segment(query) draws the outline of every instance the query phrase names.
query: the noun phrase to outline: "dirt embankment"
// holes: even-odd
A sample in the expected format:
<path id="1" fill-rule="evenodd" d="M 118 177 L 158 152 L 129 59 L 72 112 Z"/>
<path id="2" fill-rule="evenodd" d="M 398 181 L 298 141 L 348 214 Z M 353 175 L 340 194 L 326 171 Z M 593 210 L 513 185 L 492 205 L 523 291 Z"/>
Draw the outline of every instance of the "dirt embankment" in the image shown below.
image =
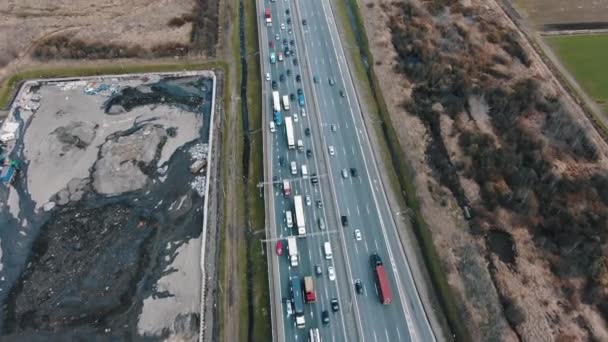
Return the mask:
<path id="1" fill-rule="evenodd" d="M 607 340 L 606 320 L 608 316 L 608 264 L 606 257 L 608 230 L 608 147 L 578 108 L 573 104 L 495 3 L 471 0 L 399 1 L 362 0 L 362 10 L 375 62 L 374 66 L 401 144 L 416 173 L 416 183 L 423 213 L 433 233 L 436 246 L 474 340 Z M 464 220 L 463 206 L 472 207 L 473 220 Z"/>

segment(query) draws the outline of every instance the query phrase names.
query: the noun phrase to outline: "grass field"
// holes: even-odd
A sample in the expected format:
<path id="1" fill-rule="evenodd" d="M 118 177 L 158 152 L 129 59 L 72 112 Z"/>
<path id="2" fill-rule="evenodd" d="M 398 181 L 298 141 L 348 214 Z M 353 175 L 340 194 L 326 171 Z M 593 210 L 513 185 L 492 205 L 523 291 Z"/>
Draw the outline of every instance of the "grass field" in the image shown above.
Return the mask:
<path id="1" fill-rule="evenodd" d="M 595 101 L 599 103 L 605 112 L 608 112 L 608 66 L 606 63 L 608 60 L 608 34 L 599 34 L 597 35 L 585 35 L 551 36 L 545 38 L 549 45 L 552 47 L 563 63 L 569 70 L 583 88 Z"/>
<path id="2" fill-rule="evenodd" d="M 608 21 L 608 10 L 605 1 L 583 1 L 561 0 L 515 0 L 517 8 L 523 10 L 534 23 L 540 26 L 548 24 L 565 23 L 578 23 L 601 22 Z"/>

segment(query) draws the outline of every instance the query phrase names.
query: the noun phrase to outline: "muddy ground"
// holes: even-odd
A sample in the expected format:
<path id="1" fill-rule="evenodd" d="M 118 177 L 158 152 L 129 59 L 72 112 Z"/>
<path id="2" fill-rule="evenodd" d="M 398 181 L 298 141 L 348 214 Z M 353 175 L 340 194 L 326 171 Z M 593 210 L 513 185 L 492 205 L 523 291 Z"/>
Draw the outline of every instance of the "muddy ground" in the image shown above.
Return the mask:
<path id="1" fill-rule="evenodd" d="M 207 158 L 212 80 L 203 76 L 119 79 L 106 79 L 84 82 L 53 83 L 32 87 L 25 98 L 39 98 L 40 108 L 30 111 L 22 109 L 14 116 L 23 128 L 10 156 L 21 161 L 21 172 L 11 187 L 1 187 L 0 226 L 0 244 L 2 251 L 0 298 L 3 304 L 0 318 L 3 340 L 94 339 L 156 340 L 170 338 L 195 341 L 198 337 L 200 301 L 200 258 L 206 166 L 195 162 Z M 192 174 L 192 164 L 198 165 Z"/>

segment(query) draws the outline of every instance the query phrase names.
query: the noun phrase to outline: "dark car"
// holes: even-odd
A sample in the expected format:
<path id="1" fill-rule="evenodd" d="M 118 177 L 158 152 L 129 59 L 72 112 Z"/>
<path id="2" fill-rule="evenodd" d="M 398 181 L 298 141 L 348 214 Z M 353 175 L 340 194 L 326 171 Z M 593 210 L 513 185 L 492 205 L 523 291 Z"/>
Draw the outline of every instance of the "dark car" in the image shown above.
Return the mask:
<path id="1" fill-rule="evenodd" d="M 300 95 L 304 94 L 303 93 L 302 89 L 300 88 L 297 89 L 297 94 Z"/>
<path id="2" fill-rule="evenodd" d="M 360 294 L 362 294 L 364 291 L 363 285 L 360 279 L 356 279 L 354 285 L 355 283 L 355 288 L 357 293 Z"/>
<path id="3" fill-rule="evenodd" d="M 333 312 L 335 312 L 339 311 L 339 305 L 338 300 L 339 299 L 335 298 L 331 300 L 331 307 Z"/>
<path id="4" fill-rule="evenodd" d="M 287 72 L 287 76 L 291 76 L 292 72 L 291 69 L 287 69 L 286 74 Z"/>
<path id="5" fill-rule="evenodd" d="M 298 75 L 296 75 L 296 82 L 301 82 L 301 77 L 298 73 Z"/>
<path id="6" fill-rule="evenodd" d="M 277 82 L 274 80 L 272 82 L 272 89 L 275 90 L 278 88 Z"/>
<path id="7" fill-rule="evenodd" d="M 321 276 L 323 272 L 322 273 L 322 269 L 320 265 L 315 265 L 315 273 L 317 276 Z"/>
<path id="8" fill-rule="evenodd" d="M 295 40 L 291 39 L 293 40 L 290 40 L 290 45 L 293 46 L 295 45 Z"/>
<path id="9" fill-rule="evenodd" d="M 282 74 L 280 74 L 279 79 L 280 82 L 284 82 L 285 80 L 285 76 Z"/>
<path id="10" fill-rule="evenodd" d="M 311 135 L 311 131 L 310 128 L 306 127 L 308 128 L 305 128 L 305 134 L 306 136 L 310 136 Z"/>
<path id="11" fill-rule="evenodd" d="M 274 41 L 269 41 L 269 46 L 272 50 L 274 47 Z"/>
<path id="12" fill-rule="evenodd" d="M 290 95 L 290 99 L 291 101 L 295 101 L 295 94 L 291 93 Z"/>
<path id="13" fill-rule="evenodd" d="M 304 19 L 303 18 L 302 23 L 305 27 L 307 25 L 307 21 L 308 20 Z"/>
<path id="14" fill-rule="evenodd" d="M 293 63 L 296 67 L 298 64 L 298 59 L 296 58 L 293 59 Z"/>
<path id="15" fill-rule="evenodd" d="M 322 207 L 323 209 L 323 202 L 321 200 L 317 200 L 316 203 L 317 208 L 321 209 Z"/>
<path id="16" fill-rule="evenodd" d="M 285 37 L 283 40 L 283 45 L 286 45 L 284 46 L 288 45 L 288 41 Z"/>
<path id="17" fill-rule="evenodd" d="M 356 177 L 358 176 L 358 172 L 356 168 L 351 168 L 350 171 L 352 177 Z"/>
<path id="18" fill-rule="evenodd" d="M 306 152 L 306 154 L 307 158 L 311 158 L 312 156 L 312 152 L 309 148 Z"/>
<path id="19" fill-rule="evenodd" d="M 345 95 L 342 89 L 341 91 L 340 89 L 339 93 L 341 97 L 344 97 Z"/>
<path id="20" fill-rule="evenodd" d="M 335 84 L 335 80 L 334 79 L 330 77 L 329 79 L 329 83 L 330 85 L 334 85 Z"/>
<path id="21" fill-rule="evenodd" d="M 348 225 L 348 220 L 347 216 L 341 216 L 341 223 L 343 227 L 347 227 Z"/>
<path id="22" fill-rule="evenodd" d="M 284 53 L 285 57 L 289 57 L 290 55 L 290 50 L 286 47 L 285 46 Z"/>
<path id="23" fill-rule="evenodd" d="M 287 14 L 285 15 L 290 15 L 290 10 L 288 9 L 286 9 L 285 13 Z"/>
<path id="24" fill-rule="evenodd" d="M 285 165 L 285 161 L 283 157 L 279 157 L 279 165 L 282 167 L 286 166 Z"/>
<path id="25" fill-rule="evenodd" d="M 311 184 L 315 185 L 318 184 L 318 178 L 316 174 L 317 173 L 312 173 L 311 176 Z"/>
<path id="26" fill-rule="evenodd" d="M 289 25 L 292 23 L 291 18 L 287 18 L 286 23 L 287 21 L 288 26 Z"/>
<path id="27" fill-rule="evenodd" d="M 329 312 L 327 310 L 323 310 L 321 316 L 322 317 L 322 321 L 323 325 L 328 325 L 330 322 L 329 316 Z"/>
<path id="28" fill-rule="evenodd" d="M 273 176 L 273 184 L 275 188 L 280 187 L 281 185 L 279 181 L 280 180 L 278 176 Z"/>

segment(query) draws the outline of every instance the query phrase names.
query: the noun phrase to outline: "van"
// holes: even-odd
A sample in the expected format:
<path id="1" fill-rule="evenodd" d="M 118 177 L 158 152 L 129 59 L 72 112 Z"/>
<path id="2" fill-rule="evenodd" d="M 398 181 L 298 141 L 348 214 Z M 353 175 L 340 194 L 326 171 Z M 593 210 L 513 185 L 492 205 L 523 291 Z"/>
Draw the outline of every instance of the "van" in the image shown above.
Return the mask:
<path id="1" fill-rule="evenodd" d="M 291 211 L 286 211 L 285 213 L 287 226 L 288 228 L 292 228 L 293 226 L 293 219 Z"/>
<path id="2" fill-rule="evenodd" d="M 291 174 L 296 175 L 297 175 L 298 170 L 297 169 L 297 165 L 295 161 L 292 161 L 291 164 Z"/>
<path id="3" fill-rule="evenodd" d="M 330 242 L 325 242 L 324 245 L 324 250 L 325 258 L 328 259 L 332 259 L 332 253 L 331 246 Z"/>
<path id="4" fill-rule="evenodd" d="M 307 179 L 308 177 L 307 167 L 306 165 L 302 165 L 301 167 L 301 171 L 302 177 L 303 179 Z"/>
<path id="5" fill-rule="evenodd" d="M 274 121 L 271 121 L 269 124 L 270 128 L 270 132 L 273 133 L 276 131 L 276 126 Z"/>
<path id="6" fill-rule="evenodd" d="M 324 218 L 319 218 L 318 221 L 319 228 L 320 230 L 324 230 L 325 228 L 325 223 L 323 219 Z"/>

